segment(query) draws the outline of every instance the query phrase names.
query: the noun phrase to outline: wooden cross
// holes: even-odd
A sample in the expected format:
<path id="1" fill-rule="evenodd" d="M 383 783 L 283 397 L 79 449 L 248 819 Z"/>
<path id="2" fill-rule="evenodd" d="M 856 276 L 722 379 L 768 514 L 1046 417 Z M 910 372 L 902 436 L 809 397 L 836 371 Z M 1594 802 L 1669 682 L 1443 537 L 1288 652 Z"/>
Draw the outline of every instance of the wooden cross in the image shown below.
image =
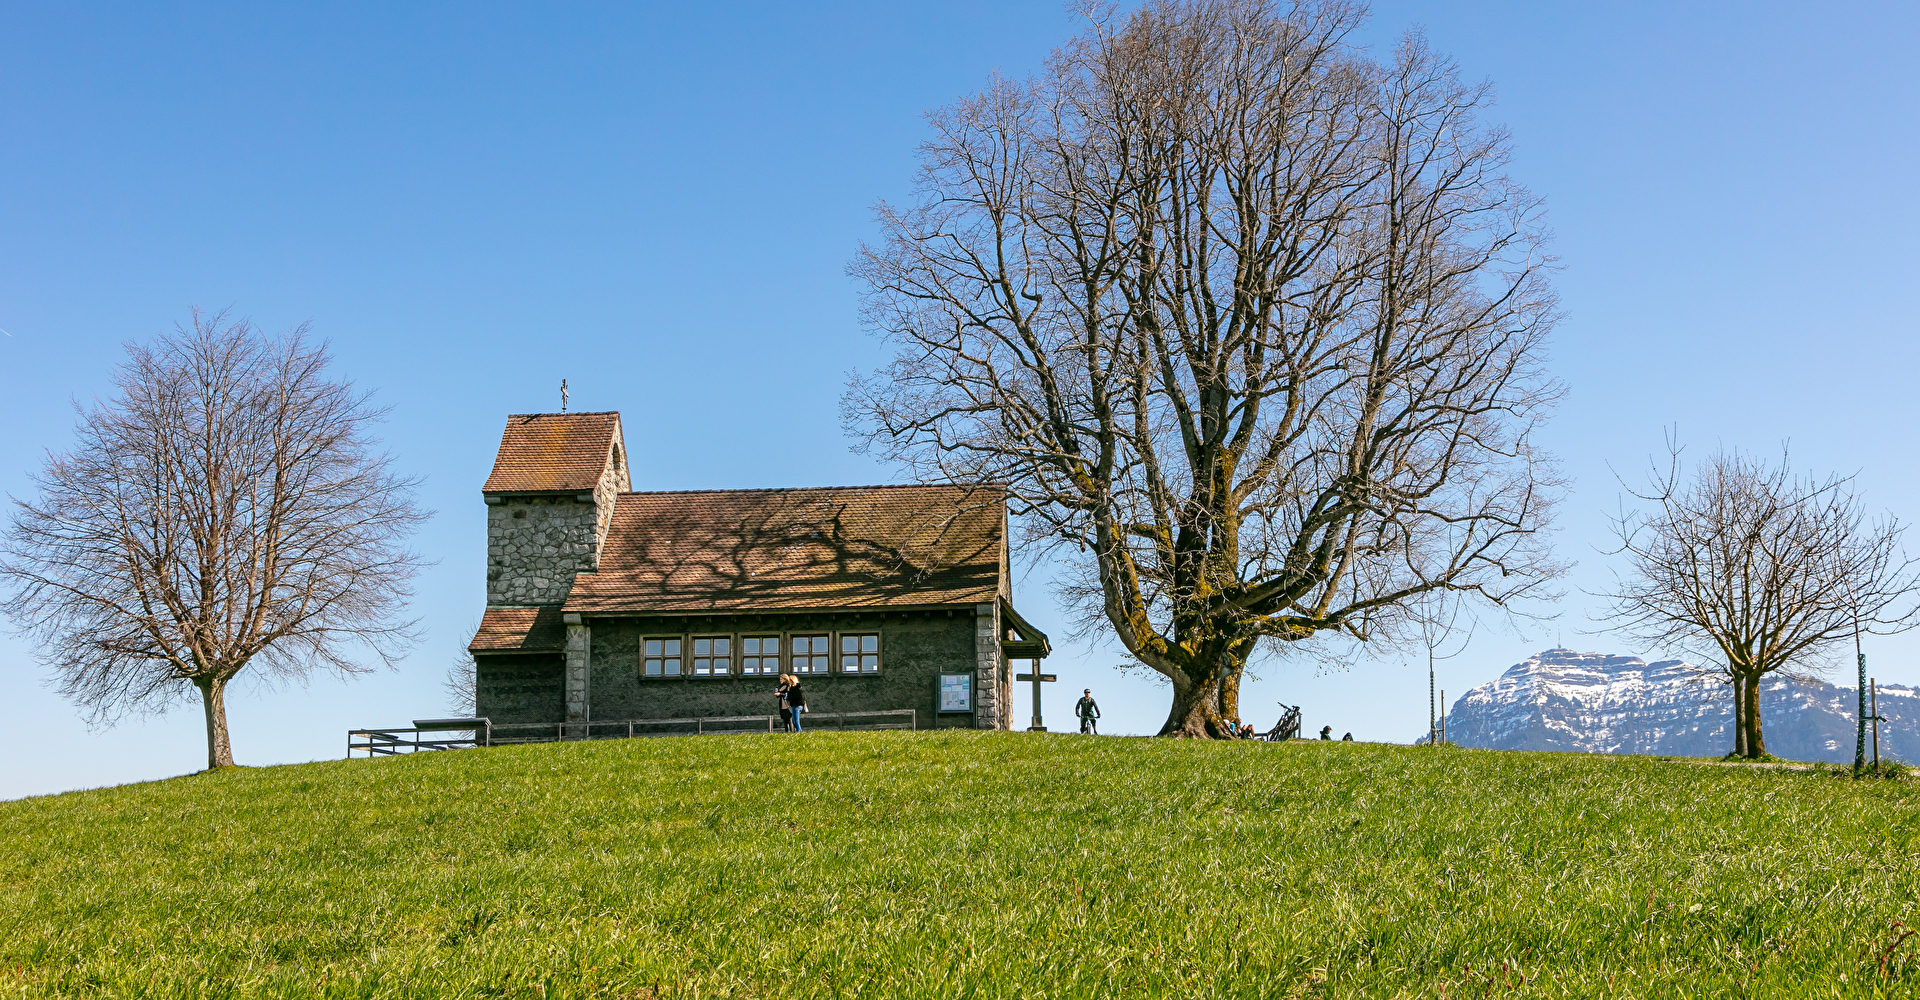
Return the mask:
<path id="1" fill-rule="evenodd" d="M 1034 732 L 1047 732 L 1042 719 L 1041 683 L 1057 681 L 1057 675 L 1038 672 L 1040 660 L 1035 659 L 1032 673 L 1021 673 L 1016 675 L 1016 681 L 1032 681 L 1033 707 L 1032 724 L 1027 731 Z"/>

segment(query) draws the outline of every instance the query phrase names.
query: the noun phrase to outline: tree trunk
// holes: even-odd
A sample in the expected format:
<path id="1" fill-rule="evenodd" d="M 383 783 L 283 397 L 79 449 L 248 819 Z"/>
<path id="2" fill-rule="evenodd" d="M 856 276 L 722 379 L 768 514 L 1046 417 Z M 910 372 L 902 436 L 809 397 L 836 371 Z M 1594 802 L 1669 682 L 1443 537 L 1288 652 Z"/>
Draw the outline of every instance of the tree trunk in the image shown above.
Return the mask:
<path id="1" fill-rule="evenodd" d="M 1230 670 L 1222 679 L 1220 686 L 1220 714 L 1223 720 L 1240 720 L 1239 698 L 1241 677 L 1241 670 Z"/>
<path id="2" fill-rule="evenodd" d="M 195 678 L 194 684 L 201 689 L 206 718 L 209 770 L 233 766 L 234 762 L 231 749 L 224 700 L 224 689 L 227 679 L 215 677 Z"/>
<path id="3" fill-rule="evenodd" d="M 1733 755 L 1740 757 L 1746 757 L 1746 709 L 1744 697 L 1745 683 L 1739 672 L 1731 674 L 1733 709 Z"/>
<path id="4" fill-rule="evenodd" d="M 1747 757 L 1751 759 L 1765 756 L 1766 752 L 1765 748 L 1760 711 L 1760 674 L 1748 677 L 1745 692 L 1747 739 Z"/>
<path id="5" fill-rule="evenodd" d="M 1198 739 L 1227 738 L 1225 722 L 1220 713 L 1222 690 L 1220 680 L 1216 678 L 1204 683 L 1190 685 L 1183 690 L 1176 684 L 1171 712 L 1159 735 Z"/>

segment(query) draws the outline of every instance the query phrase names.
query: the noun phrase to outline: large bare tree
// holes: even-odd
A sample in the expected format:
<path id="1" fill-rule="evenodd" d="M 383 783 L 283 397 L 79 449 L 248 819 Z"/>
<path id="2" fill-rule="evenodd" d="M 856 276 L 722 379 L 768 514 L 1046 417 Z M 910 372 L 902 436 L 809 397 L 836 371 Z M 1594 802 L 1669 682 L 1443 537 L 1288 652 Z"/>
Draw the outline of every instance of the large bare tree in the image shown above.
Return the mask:
<path id="1" fill-rule="evenodd" d="M 851 270 L 867 284 L 867 320 L 898 348 L 890 368 L 855 380 L 845 401 L 853 430 L 922 479 L 1008 482 L 1023 524 L 1037 537 L 1077 549 L 1088 583 L 1073 595 L 1086 620 L 1110 627 L 1129 654 L 1171 680 L 1174 699 L 1162 733 L 1217 737 L 1235 716 L 1242 669 L 1260 644 L 1321 638 L 1382 639 L 1407 628 L 1409 602 L 1441 589 L 1509 605 L 1557 574 L 1541 538 L 1557 489 L 1554 472 L 1529 439 L 1558 390 L 1540 366 L 1555 312 L 1538 201 L 1507 178 L 1508 137 L 1475 118 L 1490 96 L 1410 35 L 1383 65 L 1346 42 L 1365 11 L 1350 3 L 1175 0 L 1121 15 L 1093 10 L 1090 30 L 1061 49 L 1036 81 L 1002 81 L 931 116 L 914 205 L 879 207 L 885 240 L 863 248 Z"/>
<path id="2" fill-rule="evenodd" d="M 348 654 L 356 647 L 387 663 L 412 639 L 412 623 L 400 617 L 419 560 L 400 543 L 426 516 L 412 504 L 414 481 L 395 475 L 389 457 L 376 451 L 367 426 L 381 415 L 352 385 L 328 377 L 329 353 L 301 327 L 281 337 L 264 336 L 248 323 L 195 313 L 192 325 L 149 345 L 133 344 L 114 378 L 118 396 L 82 410 L 73 449 L 50 455 L 38 477 L 39 497 L 15 502 L 15 519 L 0 548 L 0 582 L 6 586 L 3 608 L 33 640 L 64 694 L 102 720 L 199 696 L 205 711 L 209 768 L 233 764 L 224 699 L 228 684 L 246 667 L 282 678 L 302 678 L 317 667 L 345 674 L 366 669 Z"/>
<path id="3" fill-rule="evenodd" d="M 1655 647 L 1685 653 L 1723 674 L 1734 690 L 1736 755 L 1766 757 L 1759 689 L 1768 673 L 1816 673 L 1825 653 L 1862 632 L 1885 634 L 1914 626 L 1920 577 L 1899 548 L 1903 527 L 1892 517 L 1870 522 L 1849 477 L 1810 478 L 1793 475 L 1785 453 L 1775 466 L 1747 454 L 1722 450 L 1709 456 L 1684 483 L 1677 447 L 1666 472 L 1653 478 L 1651 490 L 1632 494 L 1650 509 L 1624 512 L 1613 523 L 1627 564 L 1605 616 L 1619 630 Z"/>

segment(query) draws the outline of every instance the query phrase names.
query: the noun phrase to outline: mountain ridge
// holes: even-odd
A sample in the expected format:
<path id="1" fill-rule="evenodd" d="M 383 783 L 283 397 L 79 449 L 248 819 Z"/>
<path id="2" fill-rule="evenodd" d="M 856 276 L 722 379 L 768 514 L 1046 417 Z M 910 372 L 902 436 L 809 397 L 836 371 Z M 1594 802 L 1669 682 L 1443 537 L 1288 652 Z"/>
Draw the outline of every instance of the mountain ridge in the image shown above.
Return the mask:
<path id="1" fill-rule="evenodd" d="M 1513 665 L 1498 678 L 1468 691 L 1455 702 L 1448 715 L 1448 740 L 1477 748 L 1718 757 L 1733 748 L 1731 688 L 1685 660 L 1647 661 L 1638 656 L 1573 650 L 1557 646 Z M 1762 734 L 1769 753 L 1792 759 L 1851 763 L 1854 756 L 1857 690 L 1818 680 L 1799 680 L 1775 674 L 1761 683 Z M 1914 760 L 1920 753 L 1920 689 L 1902 685 L 1879 686 L 1880 748 L 1882 759 Z"/>

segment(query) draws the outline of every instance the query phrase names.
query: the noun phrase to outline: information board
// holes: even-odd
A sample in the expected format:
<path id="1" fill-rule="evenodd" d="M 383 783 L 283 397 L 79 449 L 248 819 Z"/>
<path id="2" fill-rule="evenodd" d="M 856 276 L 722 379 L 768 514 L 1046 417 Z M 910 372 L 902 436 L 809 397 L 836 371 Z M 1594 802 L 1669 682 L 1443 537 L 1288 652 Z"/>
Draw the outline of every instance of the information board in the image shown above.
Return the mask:
<path id="1" fill-rule="evenodd" d="M 972 712 L 971 702 L 973 674 L 940 674 L 939 679 L 938 712 Z"/>

